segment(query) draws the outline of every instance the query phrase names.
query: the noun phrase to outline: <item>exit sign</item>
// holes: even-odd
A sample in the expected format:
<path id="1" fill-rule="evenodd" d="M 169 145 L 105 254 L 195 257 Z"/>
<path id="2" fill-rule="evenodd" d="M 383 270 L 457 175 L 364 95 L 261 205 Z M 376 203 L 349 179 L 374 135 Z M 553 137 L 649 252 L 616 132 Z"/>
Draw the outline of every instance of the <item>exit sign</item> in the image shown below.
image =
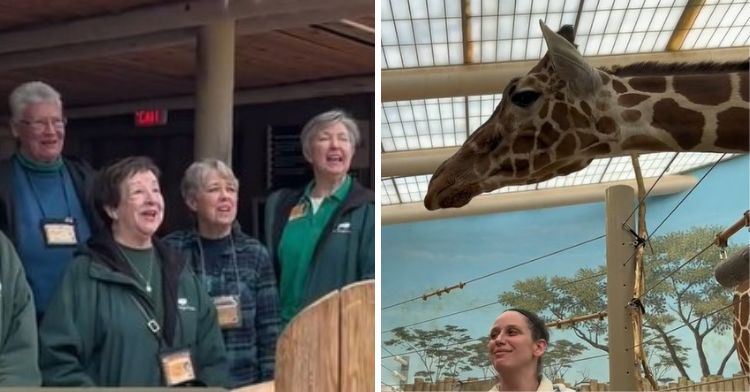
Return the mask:
<path id="1" fill-rule="evenodd" d="M 138 127 L 151 127 L 155 126 L 164 125 L 167 123 L 167 115 L 168 113 L 166 109 L 150 109 L 146 110 L 139 110 L 135 111 L 134 120 L 135 118 L 135 125 Z"/>

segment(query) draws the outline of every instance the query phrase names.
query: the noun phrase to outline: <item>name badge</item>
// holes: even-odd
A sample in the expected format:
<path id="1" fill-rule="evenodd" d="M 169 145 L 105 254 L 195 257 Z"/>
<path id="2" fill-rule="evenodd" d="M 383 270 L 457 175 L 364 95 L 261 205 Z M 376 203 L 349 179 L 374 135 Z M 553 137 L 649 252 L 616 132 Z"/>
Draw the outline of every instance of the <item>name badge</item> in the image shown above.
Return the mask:
<path id="1" fill-rule="evenodd" d="M 305 215 L 306 205 L 305 203 L 300 203 L 296 205 L 295 205 L 290 212 L 288 220 L 290 221 L 295 220 L 304 216 Z"/>
<path id="2" fill-rule="evenodd" d="M 160 354 L 160 362 L 167 386 L 172 386 L 189 382 L 195 380 L 195 373 L 189 349 L 184 349 L 182 350 Z"/>
<path id="3" fill-rule="evenodd" d="M 221 296 L 213 297 L 214 305 L 216 307 L 219 325 L 221 329 L 228 329 L 240 327 L 242 322 L 240 311 L 240 301 L 238 296 L 233 295 L 231 296 Z"/>
<path id="4" fill-rule="evenodd" d="M 78 244 L 76 233 L 75 219 L 69 217 L 64 219 L 45 219 L 41 221 L 41 226 L 46 246 L 74 246 Z"/>

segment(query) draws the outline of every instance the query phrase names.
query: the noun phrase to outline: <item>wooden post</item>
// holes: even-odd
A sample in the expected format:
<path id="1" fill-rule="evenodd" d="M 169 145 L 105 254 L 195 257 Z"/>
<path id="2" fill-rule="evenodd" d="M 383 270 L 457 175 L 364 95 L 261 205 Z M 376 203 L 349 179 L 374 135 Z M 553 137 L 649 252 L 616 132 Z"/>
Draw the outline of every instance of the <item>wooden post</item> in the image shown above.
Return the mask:
<path id="1" fill-rule="evenodd" d="M 635 264 L 631 258 L 634 249 L 631 236 L 623 227 L 624 222 L 633 228 L 632 217 L 626 222 L 633 207 L 634 195 L 633 189 L 627 186 L 614 186 L 606 189 L 605 203 L 606 207 L 607 265 L 607 299 L 609 356 L 610 384 L 612 390 L 621 390 L 635 391 L 640 389 L 636 382 L 636 374 L 637 368 L 632 346 L 633 336 L 629 314 L 626 306 L 632 295 L 634 286 Z"/>
<path id="2" fill-rule="evenodd" d="M 211 158 L 219 159 L 231 166 L 232 156 L 234 92 L 235 34 L 235 21 L 231 18 L 200 28 L 197 45 L 197 51 L 196 72 L 197 76 L 195 118 L 194 151 L 194 159 Z"/>

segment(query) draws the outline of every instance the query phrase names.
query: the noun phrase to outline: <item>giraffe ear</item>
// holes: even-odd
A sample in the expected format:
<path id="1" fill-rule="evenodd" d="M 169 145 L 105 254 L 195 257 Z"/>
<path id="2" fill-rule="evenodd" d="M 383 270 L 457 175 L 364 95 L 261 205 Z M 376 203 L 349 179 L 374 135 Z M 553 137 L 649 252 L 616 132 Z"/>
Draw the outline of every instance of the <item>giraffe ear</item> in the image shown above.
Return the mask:
<path id="1" fill-rule="evenodd" d="M 544 38 L 548 47 L 548 56 L 553 65 L 555 70 L 562 79 L 568 82 L 574 94 L 580 97 L 587 97 L 592 95 L 601 87 L 601 80 L 596 70 L 584 60 L 583 56 L 579 53 L 573 43 L 569 42 L 566 38 L 554 32 L 540 20 L 540 24 Z"/>

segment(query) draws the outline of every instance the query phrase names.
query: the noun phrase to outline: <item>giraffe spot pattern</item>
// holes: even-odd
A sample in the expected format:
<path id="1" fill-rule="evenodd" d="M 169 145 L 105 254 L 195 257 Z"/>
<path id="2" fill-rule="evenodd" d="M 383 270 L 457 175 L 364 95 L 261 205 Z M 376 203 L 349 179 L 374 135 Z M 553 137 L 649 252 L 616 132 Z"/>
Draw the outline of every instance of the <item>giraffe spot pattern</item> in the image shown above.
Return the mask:
<path id="1" fill-rule="evenodd" d="M 570 112 L 573 123 L 576 128 L 589 128 L 590 124 L 588 118 L 575 108 L 571 106 Z"/>
<path id="2" fill-rule="evenodd" d="M 502 137 L 500 133 L 497 129 L 492 129 L 481 127 L 475 133 L 476 137 L 473 144 L 475 153 L 480 154 L 485 154 L 496 149 L 501 142 L 502 141 Z"/>
<path id="3" fill-rule="evenodd" d="M 739 74 L 739 88 L 740 86 L 739 94 L 742 100 L 743 100 L 747 102 L 749 100 L 749 96 L 748 91 L 750 87 L 748 84 L 749 84 L 748 79 L 748 74 L 747 72 L 743 72 Z"/>
<path id="4" fill-rule="evenodd" d="M 617 128 L 615 121 L 611 117 L 605 116 L 597 121 L 595 125 L 596 130 L 601 133 L 606 134 L 610 134 L 615 132 Z"/>
<path id="5" fill-rule="evenodd" d="M 618 104 L 624 107 L 632 107 L 636 105 L 649 98 L 649 96 L 647 95 L 635 93 L 628 93 L 618 96 Z"/>
<path id="6" fill-rule="evenodd" d="M 540 73 L 536 75 L 538 80 L 543 83 L 546 83 L 548 81 L 548 77 L 545 75 Z"/>
<path id="7" fill-rule="evenodd" d="M 738 149 L 744 151 L 748 151 L 749 145 L 748 137 L 747 133 L 740 132 L 736 132 L 737 126 L 746 126 L 750 121 L 750 115 L 747 108 L 732 107 L 717 114 L 717 135 L 716 146 L 729 149 Z"/>
<path id="8" fill-rule="evenodd" d="M 558 145 L 556 149 L 556 153 L 558 158 L 562 157 L 566 157 L 571 155 L 575 152 L 576 146 L 576 139 L 572 134 L 568 133 L 563 138 Z"/>
<path id="9" fill-rule="evenodd" d="M 596 104 L 596 108 L 600 111 L 606 111 L 609 109 L 609 105 L 604 101 L 597 101 Z"/>
<path id="10" fill-rule="evenodd" d="M 622 111 L 621 116 L 624 121 L 630 122 L 634 122 L 638 121 L 641 117 L 641 112 L 637 110 L 635 110 L 629 109 L 629 110 Z"/>
<path id="11" fill-rule="evenodd" d="M 558 125 L 560 129 L 565 130 L 569 128 L 569 122 L 567 116 L 568 112 L 567 107 L 564 103 L 560 102 L 556 102 L 554 106 L 552 112 L 552 118 Z"/>
<path id="12" fill-rule="evenodd" d="M 629 138 L 623 141 L 622 146 L 623 150 L 631 150 L 654 151 L 668 151 L 672 149 L 661 141 L 655 138 L 649 136 L 643 135 L 636 135 Z"/>
<path id="13" fill-rule="evenodd" d="M 551 147 L 558 139 L 560 135 L 554 128 L 550 122 L 545 122 L 541 127 L 537 141 L 537 145 L 538 149 L 546 149 Z"/>
<path id="14" fill-rule="evenodd" d="M 546 118 L 548 110 L 548 101 L 545 100 L 540 110 L 539 114 L 539 118 Z"/>
<path id="15" fill-rule="evenodd" d="M 580 104 L 580 106 L 583 111 L 587 117 L 590 117 L 592 115 L 591 106 L 585 101 L 581 101 Z"/>
<path id="16" fill-rule="evenodd" d="M 527 174 L 528 174 L 530 165 L 529 161 L 525 159 L 519 159 L 515 161 L 515 176 L 523 176 Z"/>
<path id="17" fill-rule="evenodd" d="M 565 166 L 564 166 L 558 170 L 558 175 L 560 175 L 569 174 L 580 170 L 584 168 L 590 164 L 592 160 L 587 160 L 589 161 L 578 161 Z"/>
<path id="18" fill-rule="evenodd" d="M 512 149 L 514 153 L 528 153 L 533 149 L 534 145 L 534 138 L 531 136 L 519 136 L 515 138 Z"/>
<path id="19" fill-rule="evenodd" d="M 658 93 L 666 91 L 666 79 L 663 77 L 634 77 L 629 79 L 628 83 L 630 87 L 636 90 L 648 92 Z"/>
<path id="20" fill-rule="evenodd" d="M 534 163 L 534 168 L 537 170 L 545 166 L 550 163 L 551 159 L 550 160 L 550 155 L 547 153 L 542 153 L 534 156 L 533 165 Z"/>
<path id="21" fill-rule="evenodd" d="M 577 136 L 580 141 L 581 148 L 584 148 L 592 145 L 598 142 L 599 138 L 589 133 L 582 132 L 576 131 Z"/>
<path id="22" fill-rule="evenodd" d="M 599 155 L 607 154 L 611 152 L 611 150 L 610 146 L 606 143 L 598 143 L 586 149 L 587 152 Z"/>
<path id="23" fill-rule="evenodd" d="M 477 159 L 474 164 L 474 172 L 481 176 L 488 172 L 490 167 L 491 160 L 489 159 Z"/>
<path id="24" fill-rule="evenodd" d="M 565 96 L 560 92 L 557 92 L 554 96 L 555 99 L 559 101 L 563 101 L 565 100 Z"/>
<path id="25" fill-rule="evenodd" d="M 682 95 L 688 100 L 696 104 L 709 105 L 716 105 L 726 101 L 731 97 L 731 82 L 728 74 L 718 74 L 716 75 L 678 75 L 673 77 L 673 87 L 676 93 Z M 704 87 L 711 84 L 711 88 Z"/>
<path id="26" fill-rule="evenodd" d="M 619 80 L 613 79 L 612 82 L 613 87 L 616 92 L 619 93 L 623 93 L 627 91 L 627 87 L 622 83 Z"/>
<path id="27" fill-rule="evenodd" d="M 696 111 L 680 107 L 674 99 L 670 98 L 665 98 L 655 103 L 653 110 L 653 115 L 652 126 L 656 128 L 662 129 L 671 135 L 683 149 L 687 150 L 691 149 L 700 143 L 702 132 L 705 122 L 703 114 Z"/>

